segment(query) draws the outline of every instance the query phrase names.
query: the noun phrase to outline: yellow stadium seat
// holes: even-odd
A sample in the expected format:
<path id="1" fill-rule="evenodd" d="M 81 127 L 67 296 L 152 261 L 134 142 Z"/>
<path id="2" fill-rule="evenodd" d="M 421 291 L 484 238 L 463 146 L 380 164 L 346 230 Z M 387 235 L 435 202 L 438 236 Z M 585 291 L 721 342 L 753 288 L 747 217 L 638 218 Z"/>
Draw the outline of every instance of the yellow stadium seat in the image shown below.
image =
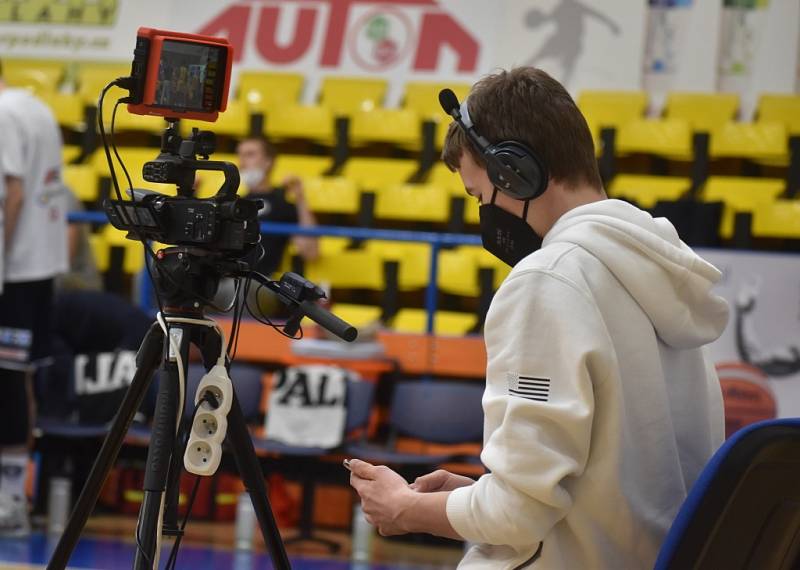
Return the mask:
<path id="1" fill-rule="evenodd" d="M 319 238 L 318 243 L 319 251 L 320 255 L 332 255 L 337 254 L 345 250 L 351 242 L 350 238 L 331 236 L 323 236 Z"/>
<path id="2" fill-rule="evenodd" d="M 85 104 L 96 105 L 102 90 L 107 84 L 120 77 L 130 76 L 131 67 L 130 63 L 82 63 L 77 72 L 77 92 L 82 98 Z M 116 99 L 127 94 L 127 92 L 116 87 L 109 91 L 106 97 L 105 105 L 112 106 Z"/>
<path id="3" fill-rule="evenodd" d="M 440 250 L 437 278 L 437 284 L 440 290 L 447 293 L 471 297 L 477 297 L 480 293 L 478 274 L 478 266 L 476 256 L 467 251 L 460 249 Z"/>
<path id="4" fill-rule="evenodd" d="M 375 240 L 368 240 L 363 249 L 379 258 L 384 262 L 389 261 L 398 262 L 398 288 L 402 291 L 406 291 L 424 288 L 429 284 L 431 247 L 428 243 Z"/>
<path id="5" fill-rule="evenodd" d="M 142 243 L 137 240 L 131 240 L 126 238 L 127 232 L 119 230 L 108 224 L 100 232 L 105 242 L 111 247 L 120 247 L 124 248 L 123 265 L 123 272 L 127 274 L 134 274 L 144 269 L 145 252 Z"/>
<path id="6" fill-rule="evenodd" d="M 271 183 L 274 185 L 281 185 L 286 178 L 292 176 L 296 176 L 304 180 L 321 176 L 331 165 L 330 157 L 306 155 L 287 155 L 278 155 L 271 173 Z"/>
<path id="7" fill-rule="evenodd" d="M 75 161 L 81 155 L 81 151 L 80 147 L 73 145 L 64 145 L 62 148 L 62 160 L 64 164 L 69 164 Z"/>
<path id="8" fill-rule="evenodd" d="M 644 153 L 673 158 L 677 160 L 692 160 L 692 137 L 689 125 L 686 121 L 675 119 L 650 120 L 636 119 L 620 126 L 616 140 L 616 150 L 618 154 Z"/>
<path id="9" fill-rule="evenodd" d="M 614 177 L 609 187 L 609 196 L 613 198 L 621 198 L 636 202 L 641 208 L 653 208 L 659 200 L 673 201 L 678 199 L 688 191 L 691 185 L 691 179 L 680 177 L 620 174 Z"/>
<path id="10" fill-rule="evenodd" d="M 781 123 L 787 130 L 790 135 L 800 135 L 800 95 L 778 94 L 764 94 L 760 96 L 757 108 L 757 122 L 770 122 Z"/>
<path id="11" fill-rule="evenodd" d="M 350 141 L 355 145 L 364 145 L 369 143 L 380 142 L 392 143 L 407 148 L 418 148 L 421 140 L 421 128 L 418 115 L 413 110 L 374 108 L 376 109 L 354 111 L 351 117 L 350 128 Z"/>
<path id="12" fill-rule="evenodd" d="M 753 217 L 752 232 L 755 237 L 800 239 L 800 200 L 776 200 L 772 202 L 761 203 L 756 206 Z"/>
<path id="13" fill-rule="evenodd" d="M 148 116 L 129 113 L 126 105 L 121 105 L 117 111 L 114 128 L 115 133 L 130 132 L 147 132 L 160 135 L 168 125 L 162 116 Z M 111 133 L 111 122 L 113 110 L 113 105 L 104 105 L 104 127 L 107 133 Z"/>
<path id="14" fill-rule="evenodd" d="M 480 220 L 480 204 L 477 198 L 471 197 L 465 194 L 465 202 L 464 221 L 469 224 L 479 224 Z"/>
<path id="15" fill-rule="evenodd" d="M 71 190 L 78 200 L 85 202 L 95 202 L 98 198 L 98 177 L 97 172 L 93 166 L 89 164 L 78 164 L 74 165 L 66 165 L 63 169 L 62 175 L 64 183 Z"/>
<path id="16" fill-rule="evenodd" d="M 403 102 L 403 108 L 414 110 L 423 120 L 434 120 L 449 123 L 450 119 L 442 109 L 438 99 L 439 92 L 443 89 L 447 88 L 452 90 L 461 102 L 467 97 L 471 85 L 463 83 L 451 83 L 407 82 L 405 90 L 405 96 Z"/>
<path id="17" fill-rule="evenodd" d="M 737 157 L 758 160 L 784 161 L 788 160 L 787 130 L 781 123 L 765 123 L 727 123 L 711 136 L 709 153 L 712 158 Z"/>
<path id="18" fill-rule="evenodd" d="M 377 255 L 365 250 L 345 250 L 335 254 L 321 256 L 313 261 L 305 262 L 305 277 L 320 285 L 328 285 L 335 288 L 349 288 L 379 290 L 384 290 L 383 262 Z"/>
<path id="19" fill-rule="evenodd" d="M 448 132 L 449 125 L 453 122 L 449 120 L 445 119 L 438 121 L 435 125 L 434 142 L 437 150 L 441 150 L 443 147 L 447 132 Z"/>
<path id="20" fill-rule="evenodd" d="M 713 132 L 730 122 L 735 120 L 739 106 L 739 95 L 734 93 L 716 93 L 674 92 L 668 94 L 664 111 L 665 119 L 679 119 L 687 121 L 694 132 Z"/>
<path id="21" fill-rule="evenodd" d="M 142 169 L 145 163 L 154 160 L 158 155 L 160 151 L 156 148 L 133 147 L 120 149 L 120 155 L 129 173 L 134 188 L 140 188 L 151 189 L 162 193 L 174 195 L 176 191 L 175 186 L 170 184 L 158 184 L 145 181 L 142 174 Z M 100 178 L 110 178 L 109 167 L 103 149 L 99 148 L 89 157 L 88 161 L 96 170 Z M 117 177 L 123 197 L 128 200 L 126 193 L 128 184 L 123 172 L 118 163 L 114 160 Z"/>
<path id="22" fill-rule="evenodd" d="M 300 98 L 304 82 L 304 78 L 301 74 L 272 72 L 243 71 L 239 74 L 238 83 L 238 99 L 246 104 L 253 110 L 268 113 L 281 107 L 298 103 Z"/>
<path id="23" fill-rule="evenodd" d="M 89 237 L 89 241 L 96 266 L 99 272 L 104 272 L 108 270 L 110 263 L 109 243 L 108 243 L 101 234 L 91 234 Z"/>
<path id="24" fill-rule="evenodd" d="M 494 288 L 498 288 L 507 276 L 511 269 L 509 266 L 488 252 L 483 247 L 477 246 L 462 246 L 456 249 L 467 253 L 475 258 L 478 268 L 492 269 L 494 272 Z"/>
<path id="25" fill-rule="evenodd" d="M 85 123 L 85 107 L 81 97 L 73 94 L 65 94 L 54 92 L 45 92 L 38 95 L 50 108 L 58 124 L 63 127 L 73 130 L 84 130 L 86 126 Z"/>
<path id="26" fill-rule="evenodd" d="M 434 333 L 438 335 L 461 336 L 468 334 L 477 325 L 477 316 L 473 314 L 448 311 L 436 311 L 434 322 Z M 426 332 L 427 320 L 427 312 L 422 309 L 401 309 L 392 320 L 391 328 L 398 332 L 417 334 Z"/>
<path id="27" fill-rule="evenodd" d="M 195 191 L 195 195 L 200 198 L 206 198 L 215 195 L 220 189 L 224 181 L 224 176 L 222 172 L 214 171 L 201 171 L 196 173 Z M 210 160 L 230 162 L 238 166 L 238 155 L 230 153 L 217 153 L 210 156 Z M 243 195 L 247 192 L 241 185 L 237 190 L 237 194 Z"/>
<path id="28" fill-rule="evenodd" d="M 438 162 L 431 169 L 428 179 L 428 183 L 439 186 L 446 189 L 452 196 L 466 196 L 465 188 L 460 176 L 457 172 L 453 172 L 442 162 Z"/>
<path id="29" fill-rule="evenodd" d="M 224 135 L 241 138 L 247 136 L 250 132 L 250 113 L 246 104 L 240 101 L 229 99 L 226 110 L 220 113 L 216 122 L 210 123 L 205 121 L 187 120 L 181 121 L 181 131 L 185 137 L 191 132 L 192 127 L 196 127 L 201 130 L 210 130 L 219 135 Z"/>
<path id="30" fill-rule="evenodd" d="M 358 187 L 350 180 L 340 176 L 335 177 L 309 177 L 304 180 L 304 192 L 307 203 L 313 212 L 320 213 L 355 214 L 359 211 L 360 201 L 360 193 Z"/>
<path id="31" fill-rule="evenodd" d="M 355 157 L 350 159 L 343 165 L 342 175 L 354 182 L 363 189 L 372 190 L 403 183 L 415 173 L 418 164 L 412 159 L 395 159 L 360 157 Z"/>
<path id="32" fill-rule="evenodd" d="M 579 108 L 586 118 L 588 123 L 598 129 L 609 127 L 618 128 L 625 124 L 644 117 L 647 106 L 647 94 L 642 91 L 601 91 L 589 90 L 580 92 L 577 103 Z"/>
<path id="33" fill-rule="evenodd" d="M 437 222 L 443 222 L 448 219 L 450 202 L 448 192 L 443 188 L 429 184 L 404 184 L 386 188 L 376 193 L 375 214 L 377 218 L 382 219 Z"/>
<path id="34" fill-rule="evenodd" d="M 349 116 L 360 110 L 367 111 L 382 107 L 388 85 L 387 81 L 382 79 L 347 78 L 343 77 L 329 77 L 324 79 L 321 86 L 320 104 L 329 109 L 335 116 Z"/>
<path id="35" fill-rule="evenodd" d="M 56 92 L 59 84 L 64 74 L 64 66 L 62 62 L 52 61 L 8 60 L 3 60 L 3 80 L 12 87 L 27 88 L 37 94 Z"/>
<path id="36" fill-rule="evenodd" d="M 334 140 L 334 116 L 328 108 L 320 106 L 288 105 L 267 111 L 265 121 L 265 132 L 272 139 L 306 139 L 328 145 L 332 144 Z"/>
<path id="37" fill-rule="evenodd" d="M 724 205 L 723 214 L 720 229 L 721 236 L 727 239 L 733 237 L 735 214 L 741 212 L 753 212 L 759 205 L 773 202 L 785 190 L 785 182 L 779 179 L 712 176 L 707 181 L 701 193 L 701 200 L 708 202 L 722 201 Z"/>
<path id="38" fill-rule="evenodd" d="M 379 321 L 382 313 L 381 307 L 362 305 L 339 303 L 333 305 L 331 309 L 334 314 L 357 328 L 365 327 Z"/>

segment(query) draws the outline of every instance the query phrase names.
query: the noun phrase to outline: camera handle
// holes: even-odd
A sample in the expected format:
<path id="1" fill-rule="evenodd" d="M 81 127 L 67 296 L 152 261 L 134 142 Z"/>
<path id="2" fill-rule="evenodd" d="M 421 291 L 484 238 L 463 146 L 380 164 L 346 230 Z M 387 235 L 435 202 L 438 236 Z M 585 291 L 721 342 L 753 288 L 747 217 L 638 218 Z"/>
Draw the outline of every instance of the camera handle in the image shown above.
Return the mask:
<path id="1" fill-rule="evenodd" d="M 250 277 L 261 284 L 276 295 L 280 301 L 291 309 L 292 314 L 284 327 L 284 333 L 293 336 L 297 331 L 303 317 L 307 317 L 343 340 L 351 342 L 357 338 L 358 330 L 342 319 L 317 304 L 317 300 L 325 297 L 324 291 L 310 281 L 295 273 L 285 273 L 279 282 L 272 280 L 262 274 L 255 272 L 241 272 L 239 277 Z"/>

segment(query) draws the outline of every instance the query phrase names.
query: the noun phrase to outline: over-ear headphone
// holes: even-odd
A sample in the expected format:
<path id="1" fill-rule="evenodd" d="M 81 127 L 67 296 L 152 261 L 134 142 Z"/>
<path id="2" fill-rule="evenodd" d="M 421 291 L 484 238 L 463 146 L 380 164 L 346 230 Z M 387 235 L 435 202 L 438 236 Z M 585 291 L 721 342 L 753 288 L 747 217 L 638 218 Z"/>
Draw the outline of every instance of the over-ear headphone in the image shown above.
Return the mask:
<path id="1" fill-rule="evenodd" d="M 516 141 L 502 141 L 493 145 L 477 132 L 468 112 L 467 100 L 460 104 L 452 90 L 446 89 L 439 92 L 439 101 L 444 111 L 451 116 L 464 131 L 470 140 L 484 156 L 487 166 L 487 173 L 492 183 L 501 191 L 513 198 L 520 200 L 528 200 L 536 198 L 542 194 L 547 187 L 549 178 L 545 163 L 528 146 Z"/>

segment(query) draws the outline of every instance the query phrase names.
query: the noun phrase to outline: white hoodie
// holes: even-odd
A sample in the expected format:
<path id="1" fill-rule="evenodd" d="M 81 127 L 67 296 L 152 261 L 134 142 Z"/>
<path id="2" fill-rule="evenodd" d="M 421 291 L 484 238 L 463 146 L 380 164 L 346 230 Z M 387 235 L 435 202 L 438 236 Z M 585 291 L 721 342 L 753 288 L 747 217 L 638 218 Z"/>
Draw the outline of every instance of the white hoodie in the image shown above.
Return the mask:
<path id="1" fill-rule="evenodd" d="M 618 200 L 605 200 L 576 208 L 561 217 L 544 239 L 543 247 L 517 264 L 497 292 L 486 320 L 487 384 L 483 400 L 485 416 L 483 462 L 490 472 L 473 485 L 452 491 L 447 503 L 448 520 L 462 537 L 478 544 L 467 553 L 459 569 L 508 569 L 629 570 L 651 568 L 670 524 L 695 479 L 724 436 L 722 400 L 715 370 L 702 347 L 720 336 L 728 319 L 727 302 L 709 291 L 722 274 L 681 242 L 672 224 Z"/>

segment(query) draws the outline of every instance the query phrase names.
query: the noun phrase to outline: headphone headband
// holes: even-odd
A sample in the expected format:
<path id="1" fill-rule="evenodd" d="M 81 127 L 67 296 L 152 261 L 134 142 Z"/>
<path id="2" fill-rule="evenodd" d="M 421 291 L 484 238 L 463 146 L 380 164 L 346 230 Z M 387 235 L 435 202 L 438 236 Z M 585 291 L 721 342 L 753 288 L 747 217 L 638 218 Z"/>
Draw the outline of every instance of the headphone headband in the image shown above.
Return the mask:
<path id="1" fill-rule="evenodd" d="M 502 141 L 493 145 L 477 131 L 469 113 L 467 96 L 459 105 L 457 97 L 450 89 L 443 89 L 439 95 L 439 101 L 446 113 L 456 121 L 470 140 L 486 159 L 488 175 L 494 186 L 514 198 L 521 200 L 529 200 L 537 197 L 543 193 L 547 187 L 548 177 L 545 165 L 534 152 L 521 143 L 514 141 Z"/>
<path id="2" fill-rule="evenodd" d="M 468 105 L 468 97 L 461 102 L 459 109 L 461 119 L 466 129 L 470 129 L 474 128 L 474 125 L 469 114 Z"/>

